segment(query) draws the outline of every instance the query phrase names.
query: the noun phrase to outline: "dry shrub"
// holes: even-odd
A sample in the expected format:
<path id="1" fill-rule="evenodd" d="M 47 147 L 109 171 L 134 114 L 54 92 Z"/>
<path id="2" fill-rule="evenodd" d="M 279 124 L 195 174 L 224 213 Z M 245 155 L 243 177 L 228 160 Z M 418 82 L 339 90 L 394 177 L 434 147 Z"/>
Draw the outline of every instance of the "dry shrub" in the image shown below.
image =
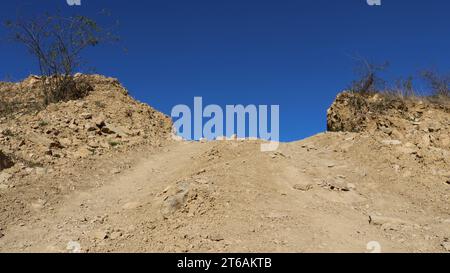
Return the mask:
<path id="1" fill-rule="evenodd" d="M 42 88 L 44 100 L 44 105 L 47 105 L 51 103 L 55 103 L 63 101 L 77 100 L 86 97 L 93 89 L 89 82 L 81 78 L 76 79 L 71 76 L 53 76 L 42 79 Z"/>

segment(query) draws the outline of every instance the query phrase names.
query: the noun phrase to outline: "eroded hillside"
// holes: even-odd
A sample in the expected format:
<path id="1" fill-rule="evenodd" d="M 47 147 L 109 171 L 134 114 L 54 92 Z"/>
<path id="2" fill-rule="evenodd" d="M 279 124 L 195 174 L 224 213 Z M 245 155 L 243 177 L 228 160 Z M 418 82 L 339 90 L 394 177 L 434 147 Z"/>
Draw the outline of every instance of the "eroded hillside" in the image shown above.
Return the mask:
<path id="1" fill-rule="evenodd" d="M 79 244 L 81 252 L 213 252 L 367 252 L 374 242 L 385 252 L 444 252 L 450 250 L 450 219 L 449 206 L 450 182 L 449 111 L 445 106 L 417 100 L 394 102 L 378 95 L 364 96 L 347 93 L 340 94 L 328 113 L 330 131 L 298 142 L 281 144 L 277 152 L 261 153 L 260 141 L 175 142 L 166 137 L 170 131 L 170 120 L 146 106 L 132 101 L 114 80 L 100 78 L 100 91 L 83 100 L 50 106 L 45 111 L 2 120 L 3 129 L 26 135 L 30 132 L 59 142 L 63 148 L 44 146 L 41 153 L 37 145 L 24 136 L 25 145 L 20 146 L 17 134 L 3 136 L 1 144 L 6 157 L 16 158 L 14 167 L 3 170 L 0 197 L 2 208 L 0 220 L 0 251 L 41 252 L 73 252 L 74 243 Z M 70 151 L 81 148 L 88 150 L 82 160 Z M 103 127 L 95 123 L 100 112 L 106 116 Z M 58 124 L 59 134 L 55 135 L 49 124 Z M 39 166 L 25 165 L 27 161 L 42 162 Z M 81 139 L 67 144 L 62 138 Z M 101 145 L 112 140 L 122 145 Z M 89 146 L 89 141 L 97 141 L 98 147 Z M 48 122 L 43 128 L 38 124 L 42 119 Z M 77 126 L 72 129 L 72 119 L 77 119 Z M 37 157 L 26 157 L 31 150 Z M 125 131 L 114 130 L 110 124 Z M 68 123 L 63 115 L 71 116 Z M 109 127 L 112 132 L 102 130 Z"/>

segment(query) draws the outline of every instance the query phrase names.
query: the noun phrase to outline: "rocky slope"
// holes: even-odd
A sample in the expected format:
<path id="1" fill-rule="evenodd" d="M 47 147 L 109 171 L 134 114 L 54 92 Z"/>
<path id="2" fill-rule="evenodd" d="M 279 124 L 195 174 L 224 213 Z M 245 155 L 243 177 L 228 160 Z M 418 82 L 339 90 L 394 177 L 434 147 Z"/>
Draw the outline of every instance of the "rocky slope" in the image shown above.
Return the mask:
<path id="1" fill-rule="evenodd" d="M 371 251 L 394 252 L 450 252 L 450 215 L 449 211 L 450 180 L 449 147 L 446 141 L 449 130 L 449 112 L 445 106 L 417 100 L 394 102 L 378 95 L 361 97 L 343 92 L 328 111 L 330 131 L 298 142 L 281 144 L 277 152 L 261 153 L 259 141 L 176 142 L 165 139 L 168 128 L 156 132 L 145 126 L 142 146 L 130 144 L 140 136 L 121 136 L 129 141 L 114 149 L 98 148 L 82 160 L 74 160 L 69 152 L 73 147 L 56 148 L 63 156 L 38 155 L 47 160 L 43 167 L 30 166 L 32 175 L 25 175 L 14 167 L 1 171 L 8 176 L 0 193 L 0 252 L 18 251 L 23 252 L 214 252 L 366 252 Z M 87 134 L 85 125 L 97 118 L 90 98 L 85 98 L 86 108 L 75 102 L 73 108 L 79 115 L 79 130 L 72 135 Z M 97 127 L 94 140 L 108 140 L 111 136 Z M 23 155 L 9 144 L 7 155 Z M 115 104 L 109 94 L 101 102 Z M 390 107 L 372 108 L 373 101 Z M 131 126 L 126 118 L 118 126 Z M 84 112 L 90 112 L 94 117 L 85 119 Z M 354 99 L 364 106 L 355 108 Z M 110 82 L 104 85 L 104 91 L 111 88 Z M 165 116 L 153 113 L 152 117 L 158 116 L 165 121 Z M 356 114 L 364 116 L 354 122 Z M 29 127 L 38 134 L 46 133 Z M 142 129 L 136 125 L 128 130 Z M 70 162 L 57 168 L 62 161 Z M 127 97 L 123 93 L 114 99 Z M 120 139 L 116 132 L 113 136 Z"/>
<path id="2" fill-rule="evenodd" d="M 93 75 L 77 75 L 75 79 L 86 81 L 92 86 L 93 90 L 88 96 L 81 100 L 64 102 L 52 104 L 40 111 L 25 111 L 33 108 L 37 103 L 39 96 L 40 79 L 34 75 L 17 84 L 7 83 L 0 85 L 0 96 L 11 105 L 21 106 L 12 109 L 9 116 L 0 117 L 0 147 L 2 151 L 18 163 L 19 168 L 29 165 L 43 165 L 64 164 L 71 161 L 96 155 L 101 155 L 113 149 L 128 148 L 139 144 L 159 145 L 167 139 L 171 131 L 171 119 L 146 105 L 133 100 L 116 79 Z"/>
<path id="3" fill-rule="evenodd" d="M 421 165 L 430 169 L 435 173 L 442 173 L 450 177 L 450 99 L 444 99 L 434 102 L 427 98 L 411 98 L 405 99 L 381 94 L 363 95 L 344 92 L 339 95 L 328 111 L 328 131 L 358 132 L 364 135 L 368 135 L 380 140 L 382 144 L 391 146 L 400 166 L 402 162 L 413 160 Z"/>

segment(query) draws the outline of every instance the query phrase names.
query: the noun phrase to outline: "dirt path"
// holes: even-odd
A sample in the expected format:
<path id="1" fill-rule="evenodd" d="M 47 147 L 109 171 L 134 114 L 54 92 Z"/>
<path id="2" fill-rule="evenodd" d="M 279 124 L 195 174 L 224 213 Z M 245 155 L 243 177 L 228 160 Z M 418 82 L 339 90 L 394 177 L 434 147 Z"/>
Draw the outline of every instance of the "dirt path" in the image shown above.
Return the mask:
<path id="1" fill-rule="evenodd" d="M 361 139 L 361 144 L 345 135 L 321 135 L 298 143 L 284 144 L 276 153 L 261 153 L 259 143 L 224 142 L 202 143 L 174 143 L 151 155 L 144 151 L 134 155 L 137 159 L 130 168 L 113 175 L 97 187 L 73 192 L 51 210 L 43 210 L 27 221 L 9 226 L 0 242 L 0 251 L 41 252 L 68 252 L 67 247 L 81 246 L 81 252 L 207 252 L 211 251 L 228 252 L 366 252 L 368 244 L 374 241 L 386 252 L 442 251 L 441 244 L 448 232 L 449 216 L 444 210 L 446 188 L 435 188 L 434 203 L 420 203 L 427 198 L 418 181 L 408 178 L 410 185 L 405 188 L 403 180 L 389 181 L 384 177 L 395 177 L 394 170 L 388 170 L 375 158 L 364 160 L 348 154 L 367 146 L 367 139 Z M 88 172 L 84 177 L 93 185 L 97 181 Z M 349 149 L 344 153 L 338 150 Z M 377 168 L 386 170 L 380 173 Z"/>
<path id="2" fill-rule="evenodd" d="M 170 151 L 146 157 L 145 154 L 135 155 L 142 158 L 140 163 L 119 174 L 104 185 L 87 191 L 76 192 L 66 197 L 61 206 L 50 212 L 46 211 L 41 215 L 37 215 L 38 220 L 31 223 L 21 224 L 8 230 L 8 234 L 0 242 L 0 249 L 11 251 L 49 252 L 58 251 L 66 251 L 66 244 L 71 241 L 76 241 L 85 236 L 99 238 L 104 234 L 110 234 L 120 227 L 125 228 L 129 226 L 128 219 L 134 216 L 133 210 L 151 201 L 159 191 L 164 188 L 166 183 L 179 175 L 179 173 L 185 172 L 192 155 L 202 151 L 183 144 L 179 144 L 171 147 Z"/>

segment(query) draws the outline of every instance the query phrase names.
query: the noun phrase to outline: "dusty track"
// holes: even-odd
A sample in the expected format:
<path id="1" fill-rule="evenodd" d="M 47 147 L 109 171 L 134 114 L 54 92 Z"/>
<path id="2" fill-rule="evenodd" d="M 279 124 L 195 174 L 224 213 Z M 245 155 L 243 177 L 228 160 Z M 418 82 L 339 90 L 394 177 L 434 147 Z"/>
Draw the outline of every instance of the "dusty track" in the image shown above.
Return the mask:
<path id="1" fill-rule="evenodd" d="M 202 251 L 237 252 L 241 251 L 260 252 L 366 252 L 367 243 L 378 241 L 385 252 L 444 252 L 441 245 L 449 235 L 450 219 L 448 204 L 449 185 L 425 173 L 407 176 L 394 170 L 388 160 L 377 157 L 376 152 L 387 152 L 389 148 L 379 145 L 375 152 L 376 140 L 355 134 L 331 133 L 313 137 L 297 143 L 283 144 L 277 153 L 261 153 L 257 142 L 173 143 L 158 149 L 141 149 L 130 154 L 133 159 L 127 169 L 117 173 L 113 162 L 122 162 L 124 158 L 105 160 L 96 166 L 112 170 L 102 183 L 89 173 L 80 174 L 86 185 L 83 190 L 74 190 L 64 197 L 48 203 L 32 211 L 30 217 L 10 222 L 4 230 L 5 236 L 0 239 L 0 252 L 65 252 L 68 242 L 80 242 L 82 252 L 198 252 Z"/>

